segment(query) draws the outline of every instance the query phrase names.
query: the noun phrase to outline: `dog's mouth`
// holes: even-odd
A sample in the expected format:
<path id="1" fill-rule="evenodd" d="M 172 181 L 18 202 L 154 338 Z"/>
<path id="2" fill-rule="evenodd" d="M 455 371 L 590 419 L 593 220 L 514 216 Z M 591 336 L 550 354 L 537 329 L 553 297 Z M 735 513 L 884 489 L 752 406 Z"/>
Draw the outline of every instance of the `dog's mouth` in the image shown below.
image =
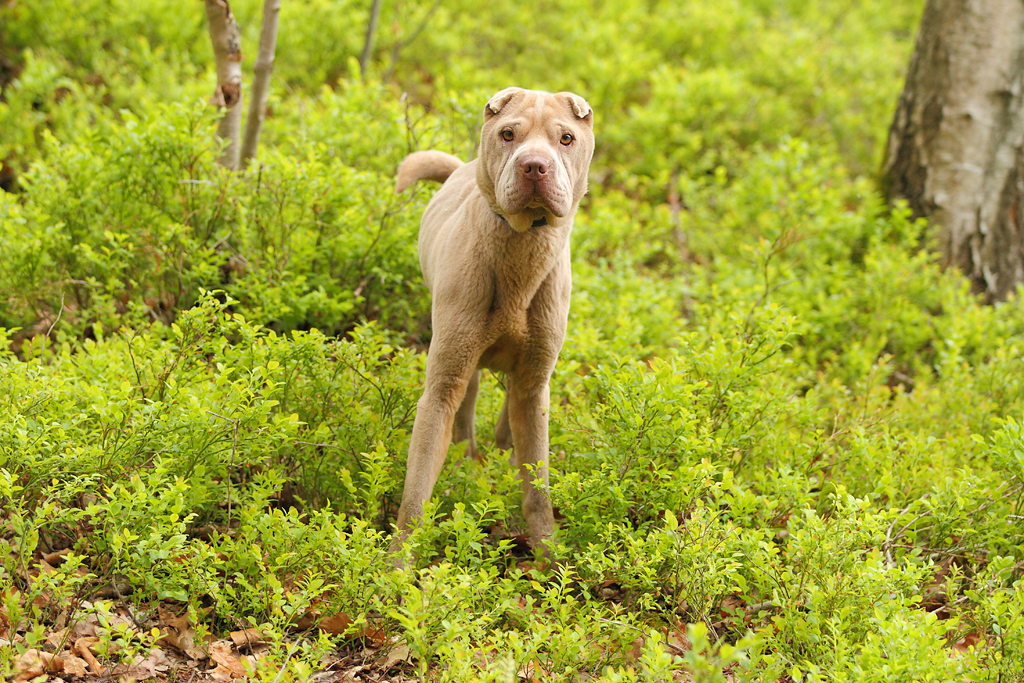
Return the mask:
<path id="1" fill-rule="evenodd" d="M 524 208 L 529 209 L 541 209 L 550 208 L 541 195 L 535 190 L 533 197 L 529 200 Z"/>
<path id="2" fill-rule="evenodd" d="M 532 213 L 543 212 L 552 214 L 557 217 L 564 217 L 569 213 L 571 206 L 571 200 L 568 193 L 556 183 L 551 181 L 535 182 L 526 181 L 516 184 L 501 196 L 496 198 L 504 211 L 510 214 L 517 214 L 527 211 Z"/>

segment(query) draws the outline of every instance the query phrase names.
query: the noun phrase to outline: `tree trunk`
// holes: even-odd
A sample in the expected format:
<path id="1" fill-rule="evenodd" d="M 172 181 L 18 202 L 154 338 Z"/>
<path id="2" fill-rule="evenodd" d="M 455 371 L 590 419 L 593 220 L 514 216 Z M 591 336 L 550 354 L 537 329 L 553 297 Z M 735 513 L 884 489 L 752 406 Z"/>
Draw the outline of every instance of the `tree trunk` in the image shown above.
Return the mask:
<path id="1" fill-rule="evenodd" d="M 227 0 L 205 0 L 209 31 L 214 52 L 218 84 L 211 101 L 213 105 L 223 107 L 224 111 L 218 127 L 218 136 L 227 142 L 219 162 L 233 171 L 238 166 L 242 108 L 242 72 L 241 68 L 242 56 L 240 32 Z"/>
<path id="2" fill-rule="evenodd" d="M 372 56 L 374 41 L 382 3 L 381 0 L 372 0 L 372 4 L 368 23 L 366 36 L 363 50 L 359 60 L 360 72 L 362 80 L 365 81 L 367 72 L 369 67 L 369 63 Z"/>
<path id="3" fill-rule="evenodd" d="M 1006 298 L 1024 278 L 1024 99 L 1024 4 L 1019 0 L 928 0 L 905 84 L 889 134 L 883 169 L 883 180 L 888 200 L 906 199 L 915 216 L 927 216 L 937 227 L 938 245 L 946 264 L 958 266 L 971 280 L 973 287 L 993 301 Z"/>
<path id="4" fill-rule="evenodd" d="M 244 168 L 248 161 L 254 157 L 257 149 L 261 130 L 265 117 L 270 78 L 273 69 L 278 28 L 281 0 L 265 0 L 264 4 L 259 51 L 255 62 L 250 104 L 246 122 L 245 132 L 241 149 L 241 164 Z"/>

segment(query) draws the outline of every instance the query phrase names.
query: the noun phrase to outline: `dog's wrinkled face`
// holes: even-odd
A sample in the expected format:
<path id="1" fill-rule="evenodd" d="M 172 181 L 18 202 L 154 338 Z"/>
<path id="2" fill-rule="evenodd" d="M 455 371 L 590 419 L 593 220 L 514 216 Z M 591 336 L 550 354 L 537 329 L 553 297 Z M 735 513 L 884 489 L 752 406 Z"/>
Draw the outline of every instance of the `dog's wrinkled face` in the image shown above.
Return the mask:
<path id="1" fill-rule="evenodd" d="M 485 106 L 480 146 L 480 161 L 477 172 L 477 183 L 488 202 L 518 230 L 528 229 L 531 222 L 511 219 L 524 213 L 536 219 L 548 214 L 561 218 L 569 215 L 586 192 L 588 168 L 594 151 L 593 112 L 585 100 L 575 94 L 563 92 L 554 94 L 508 87 L 494 95 Z"/>

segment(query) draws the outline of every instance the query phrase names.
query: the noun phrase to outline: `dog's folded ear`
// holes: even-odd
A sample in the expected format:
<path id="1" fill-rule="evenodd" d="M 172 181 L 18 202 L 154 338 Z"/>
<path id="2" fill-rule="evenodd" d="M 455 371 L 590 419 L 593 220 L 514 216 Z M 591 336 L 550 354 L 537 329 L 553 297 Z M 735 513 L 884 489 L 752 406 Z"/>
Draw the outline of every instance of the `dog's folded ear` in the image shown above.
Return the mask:
<path id="1" fill-rule="evenodd" d="M 517 87 L 511 87 L 501 90 L 490 98 L 485 106 L 484 113 L 487 119 L 499 113 L 504 106 L 511 100 L 514 95 L 522 91 L 522 89 Z"/>
<path id="2" fill-rule="evenodd" d="M 572 93 L 565 92 L 559 94 L 564 95 L 577 118 L 589 122 L 592 126 L 593 116 L 593 111 L 587 101 L 581 97 Z"/>

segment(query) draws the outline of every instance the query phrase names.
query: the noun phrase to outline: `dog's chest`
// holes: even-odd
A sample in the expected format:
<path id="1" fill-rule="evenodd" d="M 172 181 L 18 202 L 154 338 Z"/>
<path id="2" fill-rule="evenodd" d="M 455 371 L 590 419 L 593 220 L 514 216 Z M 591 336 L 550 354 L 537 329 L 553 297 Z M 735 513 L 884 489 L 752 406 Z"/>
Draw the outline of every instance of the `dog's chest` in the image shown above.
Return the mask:
<path id="1" fill-rule="evenodd" d="M 496 314 L 492 320 L 490 343 L 481 355 L 478 365 L 494 371 L 510 373 L 529 352 L 530 348 L 530 326 L 526 311 L 521 311 L 519 315 Z"/>
<path id="2" fill-rule="evenodd" d="M 560 273 L 558 269 L 559 264 L 553 249 L 547 249 L 542 253 L 533 255 L 542 257 L 531 262 L 524 259 L 518 259 L 495 270 L 494 291 L 488 317 L 488 345 L 479 362 L 484 367 L 500 371 L 508 371 L 535 347 L 546 345 L 543 338 L 550 334 L 546 316 L 551 315 L 552 287 L 562 277 L 570 277 L 569 273 Z"/>
<path id="3" fill-rule="evenodd" d="M 560 245 L 556 235 L 548 231 L 538 231 L 539 234 L 518 235 L 507 243 L 493 263 L 495 290 L 491 308 L 495 324 L 501 327 L 505 333 L 527 332 L 529 310 L 540 289 L 551 276 L 556 264 Z"/>
<path id="4" fill-rule="evenodd" d="M 532 277 L 520 279 L 498 279 L 489 313 L 489 326 L 492 339 L 505 337 L 509 343 L 521 343 L 526 341 L 530 334 L 530 308 L 544 279 L 532 273 Z"/>

